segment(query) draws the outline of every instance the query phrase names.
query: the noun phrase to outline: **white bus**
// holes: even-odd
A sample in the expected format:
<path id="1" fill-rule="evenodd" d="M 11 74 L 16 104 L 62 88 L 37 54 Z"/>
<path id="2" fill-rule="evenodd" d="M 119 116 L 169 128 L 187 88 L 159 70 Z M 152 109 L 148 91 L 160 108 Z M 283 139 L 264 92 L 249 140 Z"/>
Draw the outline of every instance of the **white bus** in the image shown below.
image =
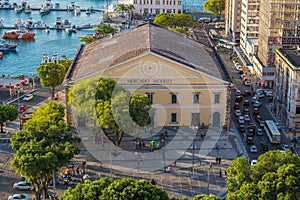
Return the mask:
<path id="1" fill-rule="evenodd" d="M 238 46 L 238 44 L 230 41 L 228 40 L 223 39 L 219 39 L 217 44 L 219 45 L 217 46 L 223 47 L 228 49 L 232 49 L 235 47 L 233 46 Z"/>
<path id="2" fill-rule="evenodd" d="M 217 40 L 218 39 L 218 35 L 216 31 L 214 29 L 210 29 L 209 33 L 209 37 L 214 40 Z"/>
<path id="3" fill-rule="evenodd" d="M 265 120 L 265 122 L 264 129 L 266 134 L 268 138 L 272 144 L 280 144 L 281 142 L 281 134 L 277 128 L 275 122 L 272 120 Z"/>

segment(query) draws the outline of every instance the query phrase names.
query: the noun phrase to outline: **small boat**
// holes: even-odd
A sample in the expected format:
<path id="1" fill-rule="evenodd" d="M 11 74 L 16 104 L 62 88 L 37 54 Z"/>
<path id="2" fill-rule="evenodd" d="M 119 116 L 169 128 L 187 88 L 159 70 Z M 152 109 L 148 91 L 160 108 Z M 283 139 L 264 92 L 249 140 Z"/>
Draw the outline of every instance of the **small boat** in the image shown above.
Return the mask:
<path id="1" fill-rule="evenodd" d="M 24 21 L 25 20 L 20 19 L 16 19 L 15 24 L 15 28 L 18 29 L 25 28 L 26 27 Z"/>
<path id="2" fill-rule="evenodd" d="M 42 57 L 41 64 L 40 62 L 41 65 L 44 64 L 51 62 L 51 60 L 49 56 L 50 55 L 44 54 Z"/>
<path id="3" fill-rule="evenodd" d="M 25 8 L 26 7 L 28 6 L 28 2 L 23 0 L 21 2 L 21 6 L 24 10 Z"/>
<path id="4" fill-rule="evenodd" d="M 2 52 L 0 52 L 0 59 L 4 59 L 2 58 L 4 57 Z"/>
<path id="5" fill-rule="evenodd" d="M 81 9 L 80 6 L 75 6 L 74 11 L 73 11 L 75 15 L 79 15 L 81 13 Z"/>
<path id="6" fill-rule="evenodd" d="M 45 1 L 44 1 L 41 7 L 46 7 L 50 9 L 53 8 L 53 4 L 52 4 L 51 0 L 47 0 Z"/>
<path id="7" fill-rule="evenodd" d="M 8 0 L 3 0 L 2 2 L 1 0 L 0 7 L 3 8 L 13 8 L 13 3 L 12 3 Z"/>
<path id="8" fill-rule="evenodd" d="M 68 35 L 72 34 L 72 28 L 70 27 L 66 28 L 65 29 L 67 35 L 68 33 Z"/>
<path id="9" fill-rule="evenodd" d="M 44 24 L 44 22 L 39 20 L 40 21 L 35 22 L 33 25 L 34 28 L 41 29 L 47 28 L 47 25 Z"/>
<path id="10" fill-rule="evenodd" d="M 4 19 L 2 18 L 0 18 L 0 27 L 2 28 L 4 25 Z"/>
<path id="11" fill-rule="evenodd" d="M 63 23 L 63 27 L 66 28 L 72 27 L 71 26 L 71 22 L 67 19 L 65 19 Z"/>
<path id="12" fill-rule="evenodd" d="M 32 18 L 30 18 L 32 17 L 28 18 L 27 23 L 25 25 L 26 28 L 28 29 L 32 28 L 34 23 Z"/>
<path id="13" fill-rule="evenodd" d="M 14 10 L 14 11 L 16 14 L 21 13 L 22 13 L 23 9 L 21 5 L 20 7 L 19 5 L 15 7 Z"/>
<path id="14" fill-rule="evenodd" d="M 48 26 L 45 30 L 46 33 L 48 34 L 50 32 L 50 28 Z"/>
<path id="15" fill-rule="evenodd" d="M 62 29 L 63 27 L 63 22 L 61 18 L 62 17 L 57 17 L 56 21 L 54 25 L 54 28 L 57 29 Z"/>
<path id="16" fill-rule="evenodd" d="M 60 3 L 55 3 L 55 8 L 59 8 L 60 7 Z"/>
<path id="17" fill-rule="evenodd" d="M 85 13 L 87 14 L 85 15 L 90 15 L 91 14 L 91 10 L 92 9 L 88 8 Z"/>
<path id="18" fill-rule="evenodd" d="M 70 2 L 69 7 L 68 5 L 68 9 L 69 11 L 73 11 L 74 10 L 76 5 L 75 2 Z"/>
<path id="19" fill-rule="evenodd" d="M 39 12 L 40 12 L 41 15 L 45 15 L 50 13 L 50 8 L 46 7 L 41 7 Z"/>
<path id="20" fill-rule="evenodd" d="M 28 5 L 24 8 L 24 12 L 28 14 L 29 13 L 31 13 L 31 9 L 29 5 Z"/>
<path id="21" fill-rule="evenodd" d="M 52 54 L 51 61 L 52 62 L 53 62 L 57 64 L 58 62 L 58 57 L 55 53 L 53 56 Z"/>
<path id="22" fill-rule="evenodd" d="M 20 30 L 10 30 L 3 33 L 2 36 L 3 39 L 34 39 L 35 35 L 35 33 L 31 33 L 28 29 L 28 31 L 23 29 L 18 29 Z"/>
<path id="23" fill-rule="evenodd" d="M 0 42 L 0 51 L 15 51 L 17 46 L 19 45 L 15 44 L 9 44 L 4 40 L 1 39 Z"/>

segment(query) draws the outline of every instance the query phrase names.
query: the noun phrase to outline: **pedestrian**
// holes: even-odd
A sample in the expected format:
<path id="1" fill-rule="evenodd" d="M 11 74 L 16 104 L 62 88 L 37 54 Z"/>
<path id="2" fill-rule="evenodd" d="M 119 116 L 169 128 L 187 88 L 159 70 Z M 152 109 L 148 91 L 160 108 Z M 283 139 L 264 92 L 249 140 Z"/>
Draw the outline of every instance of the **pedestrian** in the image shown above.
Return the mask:
<path id="1" fill-rule="evenodd" d="M 216 163 L 218 163 L 218 157 L 216 157 Z"/>
<path id="2" fill-rule="evenodd" d="M 225 172 L 225 176 L 227 176 L 227 171 L 225 169 L 224 174 Z"/>
<path id="3" fill-rule="evenodd" d="M 219 164 L 221 164 L 221 158 L 219 158 Z"/>
<path id="4" fill-rule="evenodd" d="M 221 178 L 222 176 L 222 172 L 220 168 L 219 175 Z"/>
<path id="5" fill-rule="evenodd" d="M 151 180 L 151 184 L 154 185 L 156 185 L 156 181 L 152 178 Z"/>
<path id="6" fill-rule="evenodd" d="M 176 162 L 178 161 L 174 160 L 174 166 L 176 166 Z"/>

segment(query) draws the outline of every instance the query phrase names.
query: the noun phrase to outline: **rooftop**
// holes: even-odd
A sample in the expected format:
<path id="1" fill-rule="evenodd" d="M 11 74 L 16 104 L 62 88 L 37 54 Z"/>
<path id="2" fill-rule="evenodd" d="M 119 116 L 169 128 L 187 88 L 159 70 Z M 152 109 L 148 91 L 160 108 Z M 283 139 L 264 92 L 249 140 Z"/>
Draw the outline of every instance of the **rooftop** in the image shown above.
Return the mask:
<path id="1" fill-rule="evenodd" d="M 296 67 L 300 67 L 300 51 L 295 49 L 294 50 L 284 49 L 280 48 L 279 50 L 292 64 Z"/>
<path id="2" fill-rule="evenodd" d="M 212 76 L 225 80 L 224 74 L 216 58 L 213 50 L 189 38 L 184 35 L 150 23 L 146 23 L 133 29 L 117 34 L 113 37 L 107 37 L 96 41 L 90 44 L 84 46 L 80 49 L 75 57 L 72 67 L 67 76 L 68 80 L 70 78 L 74 80 L 83 78 L 90 75 L 96 74 L 115 65 L 141 55 L 152 52 L 175 61 Z"/>

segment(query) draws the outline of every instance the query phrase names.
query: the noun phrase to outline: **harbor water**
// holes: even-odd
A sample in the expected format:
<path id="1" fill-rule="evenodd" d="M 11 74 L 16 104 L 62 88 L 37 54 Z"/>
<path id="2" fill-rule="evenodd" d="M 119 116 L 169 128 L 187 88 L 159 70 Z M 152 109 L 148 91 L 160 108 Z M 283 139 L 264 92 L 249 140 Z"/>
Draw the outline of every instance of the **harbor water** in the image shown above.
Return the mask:
<path id="1" fill-rule="evenodd" d="M 65 30 L 52 30 L 48 33 L 44 30 L 32 29 L 31 32 L 35 33 L 35 40 L 24 40 L 20 39 L 16 40 L 5 40 L 11 43 L 17 43 L 18 46 L 15 52 L 5 52 L 4 57 L 0 62 L 0 74 L 15 76 L 20 75 L 36 75 L 36 70 L 40 65 L 43 54 L 47 54 L 51 55 L 56 54 L 59 56 L 67 56 L 68 59 L 72 59 L 76 53 L 77 50 L 80 45 L 79 37 L 93 34 L 93 29 L 89 29 L 77 30 L 77 33 L 67 34 Z M 4 21 L 4 26 L 9 27 L 14 26 L 15 22 L 19 19 L 23 20 L 25 24 L 29 18 L 32 18 L 33 22 L 41 21 L 49 27 L 53 27 L 56 21 L 57 17 L 61 17 L 62 21 L 66 19 L 70 21 L 72 25 L 81 26 L 88 24 L 96 25 L 100 23 L 103 15 L 101 12 L 95 12 L 88 15 L 84 12 L 81 12 L 80 15 L 76 15 L 72 12 L 62 11 L 51 11 L 49 14 L 41 16 L 39 11 L 33 11 L 28 14 L 23 12 L 19 14 L 15 14 L 14 10 L 0 10 L 0 16 Z M 90 0 L 79 0 L 74 3 L 82 9 L 95 8 L 102 8 L 113 3 L 112 1 Z M 41 7 L 42 1 L 38 0 L 28 1 L 31 8 L 37 8 Z M 54 7 L 54 3 L 59 3 L 60 8 L 65 8 L 71 3 L 65 1 L 63 2 L 52 2 Z M 8 29 L 0 29 L 0 36 L 5 31 Z M 17 1 L 11 1 L 20 5 L 21 0 Z"/>

